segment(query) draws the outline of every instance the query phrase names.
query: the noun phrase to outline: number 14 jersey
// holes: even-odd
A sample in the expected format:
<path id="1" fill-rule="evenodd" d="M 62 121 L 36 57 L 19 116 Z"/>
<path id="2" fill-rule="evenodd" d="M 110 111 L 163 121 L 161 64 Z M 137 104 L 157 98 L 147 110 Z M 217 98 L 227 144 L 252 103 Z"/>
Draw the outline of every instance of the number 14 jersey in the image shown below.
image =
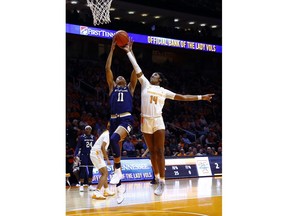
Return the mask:
<path id="1" fill-rule="evenodd" d="M 158 117 L 162 116 L 162 110 L 165 103 L 166 98 L 174 100 L 174 98 L 176 94 L 173 92 L 157 85 L 152 85 L 143 74 L 142 76 L 138 78 L 138 79 L 141 84 L 141 115 L 144 117 Z"/>

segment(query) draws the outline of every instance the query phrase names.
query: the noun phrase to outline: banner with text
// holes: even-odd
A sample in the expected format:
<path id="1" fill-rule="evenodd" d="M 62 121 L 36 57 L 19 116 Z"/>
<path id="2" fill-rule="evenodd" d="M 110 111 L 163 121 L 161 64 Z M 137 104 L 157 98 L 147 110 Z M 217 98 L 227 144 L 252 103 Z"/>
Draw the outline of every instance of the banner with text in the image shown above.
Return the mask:
<path id="1" fill-rule="evenodd" d="M 121 161 L 122 173 L 124 178 L 121 180 L 124 182 L 130 181 L 147 180 L 152 180 L 153 178 L 153 173 L 151 164 L 150 159 L 141 159 L 136 158 L 134 159 L 122 159 Z M 98 183 L 99 180 L 101 176 L 97 168 L 93 168 L 93 176 L 92 183 Z M 108 178 L 108 182 L 109 182 L 112 176 L 113 172 L 113 161 L 111 161 L 111 165 L 107 166 L 108 172 L 109 173 Z"/>
<path id="2" fill-rule="evenodd" d="M 172 158 L 165 158 L 165 169 L 166 179 L 179 178 L 183 178 L 209 176 L 222 176 L 222 156 L 205 157 L 199 156 L 201 157 L 194 157 Z M 132 181 L 153 180 L 153 172 L 150 159 L 144 158 L 122 158 L 121 162 L 123 178 L 122 180 L 123 182 Z M 97 168 L 93 168 L 93 177 L 92 182 L 97 184 L 101 176 Z M 108 172 L 108 183 L 112 177 L 113 171 L 113 160 L 111 160 L 111 165 L 107 166 Z"/>
<path id="3" fill-rule="evenodd" d="M 155 36 L 148 35 L 136 34 L 128 32 L 129 36 L 131 37 L 134 42 L 154 45 L 171 47 L 187 49 L 193 50 L 204 51 L 209 52 L 222 53 L 222 46 L 218 45 L 196 42 L 189 41 Z M 66 24 L 66 33 L 81 35 L 86 36 L 96 37 L 110 39 L 113 37 L 116 32 L 115 30 L 111 30 L 105 29 L 86 26 L 82 26 L 71 24 Z"/>

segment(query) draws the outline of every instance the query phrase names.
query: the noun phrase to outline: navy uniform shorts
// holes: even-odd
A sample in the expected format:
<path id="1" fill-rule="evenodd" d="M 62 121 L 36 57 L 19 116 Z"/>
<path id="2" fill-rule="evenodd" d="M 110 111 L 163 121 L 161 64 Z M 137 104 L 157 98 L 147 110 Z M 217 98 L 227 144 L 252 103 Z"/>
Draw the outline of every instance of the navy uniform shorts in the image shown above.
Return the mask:
<path id="1" fill-rule="evenodd" d="M 87 154 L 80 154 L 80 157 L 81 165 L 93 165 L 93 164 L 90 158 L 90 154 L 86 155 Z"/>
<path id="2" fill-rule="evenodd" d="M 131 114 L 130 116 L 114 118 L 110 118 L 110 135 L 112 135 L 116 129 L 120 126 L 121 126 L 126 130 L 128 134 L 131 132 L 133 123 L 133 117 Z"/>

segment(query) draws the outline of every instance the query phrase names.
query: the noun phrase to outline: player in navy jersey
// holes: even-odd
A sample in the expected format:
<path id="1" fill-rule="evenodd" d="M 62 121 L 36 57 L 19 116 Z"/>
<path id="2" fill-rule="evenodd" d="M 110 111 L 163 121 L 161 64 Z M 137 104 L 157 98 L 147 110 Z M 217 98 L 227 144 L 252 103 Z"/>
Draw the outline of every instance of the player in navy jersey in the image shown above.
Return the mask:
<path id="1" fill-rule="evenodd" d="M 92 191 L 96 190 L 96 188 L 92 186 L 93 165 L 93 164 L 90 158 L 90 151 L 96 140 L 95 136 L 91 134 L 92 128 L 91 126 L 87 125 L 85 128 L 85 133 L 82 135 L 78 137 L 78 142 L 75 150 L 74 157 L 78 155 L 79 150 L 80 152 L 80 175 L 79 173 L 80 179 L 80 184 L 79 191 L 82 192 L 84 191 L 84 187 L 83 187 L 85 175 L 89 176 L 88 177 L 88 189 Z"/>
<path id="2" fill-rule="evenodd" d="M 120 203 L 124 200 L 123 193 L 125 192 L 125 188 L 121 187 L 121 180 L 122 176 L 121 165 L 121 158 L 122 142 L 126 137 L 132 129 L 133 121 L 132 110 L 133 106 L 132 99 L 137 82 L 137 76 L 133 69 L 130 79 L 130 83 L 127 84 L 125 78 L 122 76 L 118 76 L 114 82 L 113 74 L 111 68 L 112 59 L 114 50 L 116 45 L 114 37 L 113 37 L 111 48 L 107 59 L 105 68 L 106 70 L 106 79 L 109 87 L 110 107 L 110 145 L 113 153 L 114 161 L 114 174 L 110 180 L 110 184 L 116 184 L 118 195 L 117 202 Z"/>

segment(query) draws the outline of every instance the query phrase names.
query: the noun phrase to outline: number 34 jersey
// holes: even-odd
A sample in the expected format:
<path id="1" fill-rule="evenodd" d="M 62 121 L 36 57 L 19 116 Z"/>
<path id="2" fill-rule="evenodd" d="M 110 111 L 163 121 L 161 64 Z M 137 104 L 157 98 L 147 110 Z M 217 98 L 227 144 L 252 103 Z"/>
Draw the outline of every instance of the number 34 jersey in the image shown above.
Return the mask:
<path id="1" fill-rule="evenodd" d="M 128 86 L 123 87 L 119 86 L 116 86 L 113 90 L 110 96 L 110 113 L 113 114 L 119 114 L 127 112 L 132 113 L 133 104 L 132 100 L 132 96 Z"/>
<path id="2" fill-rule="evenodd" d="M 152 85 L 143 74 L 142 76 L 138 78 L 138 79 L 141 84 L 141 115 L 144 117 L 149 117 L 153 118 L 154 117 L 158 117 L 162 116 L 162 110 L 165 103 L 165 98 L 174 100 L 174 98 L 176 94 L 173 92 L 157 85 Z"/>

